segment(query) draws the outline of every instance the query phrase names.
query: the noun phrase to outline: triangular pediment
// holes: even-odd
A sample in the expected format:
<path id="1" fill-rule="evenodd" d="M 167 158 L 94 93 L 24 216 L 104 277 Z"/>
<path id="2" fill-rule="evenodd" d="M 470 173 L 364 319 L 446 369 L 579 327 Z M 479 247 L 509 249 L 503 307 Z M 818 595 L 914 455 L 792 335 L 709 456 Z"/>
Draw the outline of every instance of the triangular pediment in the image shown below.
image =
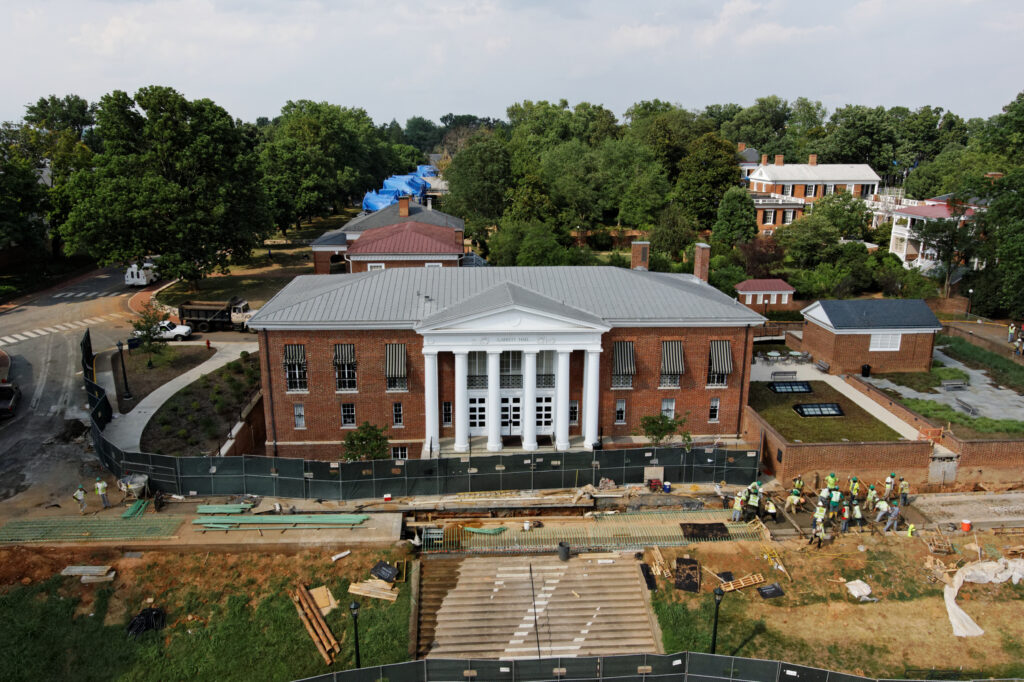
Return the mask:
<path id="1" fill-rule="evenodd" d="M 425 319 L 416 328 L 421 331 L 493 331 L 497 332 L 518 331 L 607 331 L 610 327 L 599 317 L 591 313 L 568 305 L 539 293 L 511 283 L 501 283 Z"/>

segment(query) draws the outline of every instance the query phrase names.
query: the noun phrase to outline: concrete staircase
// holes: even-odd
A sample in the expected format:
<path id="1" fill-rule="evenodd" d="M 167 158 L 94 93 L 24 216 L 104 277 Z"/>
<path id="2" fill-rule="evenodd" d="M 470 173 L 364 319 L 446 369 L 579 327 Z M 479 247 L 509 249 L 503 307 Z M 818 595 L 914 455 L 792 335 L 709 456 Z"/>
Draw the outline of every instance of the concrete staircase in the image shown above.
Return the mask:
<path id="1" fill-rule="evenodd" d="M 440 658 L 537 658 L 539 643 L 540 656 L 591 656 L 658 651 L 639 564 L 627 553 L 609 564 L 575 558 L 563 563 L 552 557 L 465 558 L 457 568 L 457 580 L 443 581 L 428 560 L 421 584 L 420 656 Z M 438 605 L 436 594 L 446 582 L 455 582 Z M 534 571 L 531 590 L 530 565 Z M 428 579 L 435 572 L 435 581 Z"/>

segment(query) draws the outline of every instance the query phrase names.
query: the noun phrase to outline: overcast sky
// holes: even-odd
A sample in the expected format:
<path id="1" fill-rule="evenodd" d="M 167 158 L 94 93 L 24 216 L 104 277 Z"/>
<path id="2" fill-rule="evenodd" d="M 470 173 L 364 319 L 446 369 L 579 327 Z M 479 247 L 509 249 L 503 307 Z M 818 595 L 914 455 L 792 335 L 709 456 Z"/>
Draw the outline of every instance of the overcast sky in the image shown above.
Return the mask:
<path id="1" fill-rule="evenodd" d="M 751 103 L 756 97 L 771 94 L 819 99 L 831 110 L 843 104 L 941 106 L 965 117 L 994 115 L 1024 87 L 1024 1 L 1020 0 L 529 0 L 420 0 L 413 2 L 374 0 L 106 0 L 0 0 L 0 120 L 20 120 L 26 104 L 45 95 L 75 93 L 93 101 L 114 88 L 133 92 L 148 83 L 173 86 L 190 98 L 208 97 L 245 121 L 277 114 L 286 100 L 306 98 L 366 109 L 378 123 L 420 115 L 435 119 L 448 112 L 504 117 L 507 105 L 527 98 L 601 103 L 620 115 L 636 100 L 659 98 L 694 108 L 717 102 Z"/>

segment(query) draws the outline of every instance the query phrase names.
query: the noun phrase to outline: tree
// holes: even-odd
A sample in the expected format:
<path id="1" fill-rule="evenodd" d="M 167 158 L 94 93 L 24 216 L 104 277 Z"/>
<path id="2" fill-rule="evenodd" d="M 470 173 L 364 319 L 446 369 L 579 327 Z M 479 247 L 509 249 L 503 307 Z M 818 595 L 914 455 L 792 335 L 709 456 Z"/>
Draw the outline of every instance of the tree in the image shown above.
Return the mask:
<path id="1" fill-rule="evenodd" d="M 46 206 L 46 190 L 40 183 L 34 164 L 14 145 L 0 144 L 0 249 L 19 244 L 29 252 L 42 250 L 46 236 L 46 226 L 43 220 Z"/>
<path id="2" fill-rule="evenodd" d="M 718 206 L 724 194 L 730 187 L 738 185 L 740 177 L 739 167 L 736 160 L 736 149 L 732 144 L 712 132 L 698 138 L 689 146 L 687 156 L 679 163 L 679 174 L 673 194 L 674 198 L 681 203 L 685 210 L 693 215 L 703 229 L 709 229 L 716 219 Z"/>
<path id="3" fill-rule="evenodd" d="M 825 128 L 826 110 L 820 101 L 813 101 L 803 97 L 799 97 L 791 104 L 791 111 L 781 143 L 783 154 L 794 163 L 801 163 L 807 158 L 809 154 L 817 152 L 825 135 Z"/>
<path id="4" fill-rule="evenodd" d="M 587 231 L 599 222 L 602 214 L 601 205 L 603 197 L 599 183 L 599 162 L 596 152 L 577 139 L 572 139 L 546 150 L 541 157 L 539 167 L 540 177 L 558 211 L 558 222 L 570 229 L 577 228 Z"/>
<path id="5" fill-rule="evenodd" d="M 917 221 L 912 229 L 914 238 L 922 240 L 925 249 L 934 250 L 941 270 L 943 279 L 942 296 L 949 297 L 950 280 L 957 267 L 969 261 L 974 251 L 977 238 L 976 225 L 972 220 L 965 220 L 962 225 L 958 216 L 951 219 L 937 220 Z"/>
<path id="6" fill-rule="evenodd" d="M 1024 168 L 1019 167 L 1012 170 L 1003 178 L 990 185 L 984 192 L 988 202 L 988 209 L 976 218 L 978 234 L 985 234 L 986 241 L 994 242 L 992 262 L 986 264 L 986 270 L 992 266 L 997 266 L 1000 277 L 999 300 L 1009 313 L 1017 318 L 1024 314 Z"/>
<path id="7" fill-rule="evenodd" d="M 565 264 L 565 248 L 560 244 L 549 226 L 541 223 L 535 223 L 527 226 L 524 230 L 521 245 L 516 258 L 516 266 L 542 266 L 561 265 Z"/>
<path id="8" fill-rule="evenodd" d="M 169 319 L 171 314 L 150 299 L 143 306 L 137 319 L 131 321 L 135 336 L 140 340 L 142 350 L 152 355 L 161 353 L 168 342 L 160 336 L 159 323 Z"/>
<path id="9" fill-rule="evenodd" d="M 1024 90 L 1018 94 L 1014 100 L 1003 107 L 1003 113 L 993 117 L 985 128 L 981 137 L 986 150 L 1003 155 L 1011 159 L 1017 164 L 1024 163 Z"/>
<path id="10" fill-rule="evenodd" d="M 101 99 L 97 125 L 104 142 L 104 151 L 93 158 L 92 167 L 76 170 L 63 190 L 71 208 L 67 220 L 60 228 L 68 252 L 84 251 L 105 265 L 135 261 L 149 254 L 161 254 L 161 273 L 193 283 L 216 270 L 225 271 L 230 262 L 246 260 L 271 225 L 260 185 L 253 141 L 226 111 L 209 100 L 188 100 L 171 88 L 152 86 L 141 89 L 133 98 L 118 90 Z"/>
<path id="11" fill-rule="evenodd" d="M 872 213 L 864 201 L 847 192 L 838 192 L 820 198 L 811 205 L 811 213 L 823 218 L 837 228 L 841 237 L 846 239 L 859 240 L 864 239 L 869 230 L 872 218 Z"/>
<path id="12" fill-rule="evenodd" d="M 406 143 L 415 147 L 424 153 L 431 153 L 441 141 L 445 130 L 430 120 L 419 116 L 414 116 L 407 119 L 404 132 Z"/>
<path id="13" fill-rule="evenodd" d="M 688 146 L 699 136 L 711 132 L 717 132 L 720 126 L 709 118 L 698 118 L 694 113 L 658 99 L 636 103 L 626 111 L 625 118 L 629 123 L 625 133 L 626 139 L 639 143 L 649 149 L 661 166 L 668 181 L 674 184 L 679 171 L 679 163 L 686 154 Z"/>
<path id="14" fill-rule="evenodd" d="M 673 258 L 678 259 L 682 251 L 695 242 L 697 238 L 698 225 L 695 218 L 677 204 L 669 204 L 659 214 L 658 219 L 650 232 L 650 238 L 652 251 L 671 254 Z"/>
<path id="15" fill-rule="evenodd" d="M 839 230 L 830 222 L 820 215 L 812 214 L 804 216 L 787 226 L 783 226 L 776 230 L 774 236 L 779 245 L 785 250 L 787 260 L 799 268 L 813 268 L 826 257 L 827 250 L 837 244 L 840 237 Z"/>
<path id="16" fill-rule="evenodd" d="M 95 124 L 96 106 L 78 95 L 70 94 L 61 98 L 54 95 L 47 97 L 41 97 L 35 104 L 27 105 L 24 118 L 26 122 L 34 126 L 52 131 L 69 130 L 73 132 L 78 140 L 82 140 L 86 132 Z"/>
<path id="17" fill-rule="evenodd" d="M 496 135 L 489 133 L 479 133 L 452 161 L 445 174 L 449 187 L 449 193 L 444 200 L 444 209 L 467 220 L 467 231 L 475 244 L 486 242 L 486 229 L 500 219 L 504 211 L 506 195 L 512 185 L 510 158 L 504 142 Z"/>
<path id="18" fill-rule="evenodd" d="M 686 416 L 670 417 L 663 413 L 656 415 L 650 415 L 642 417 L 640 423 L 640 431 L 649 441 L 652 446 L 657 447 L 664 441 L 679 432 L 681 428 L 685 425 L 687 420 Z M 688 431 L 682 431 L 682 447 L 689 448 L 692 443 L 692 437 Z"/>
<path id="19" fill-rule="evenodd" d="M 782 140 L 785 134 L 787 123 L 792 113 L 789 103 L 776 95 L 758 98 L 753 105 L 742 110 L 731 120 L 721 125 L 721 133 L 723 137 L 735 143 L 744 142 L 748 145 L 756 148 L 763 153 L 771 155 L 783 153 Z"/>
<path id="20" fill-rule="evenodd" d="M 924 163 L 910 172 L 904 185 L 907 195 L 912 198 L 924 199 L 958 191 L 970 182 L 981 178 L 988 172 L 1006 172 L 1013 166 L 1005 157 L 999 154 L 953 144 L 944 149 L 932 161 Z"/>
<path id="21" fill-rule="evenodd" d="M 717 219 L 712 229 L 712 242 L 731 248 L 740 243 L 752 241 L 757 235 L 757 223 L 754 203 L 748 192 L 741 187 L 730 187 L 725 193 L 718 208 Z"/>
<path id="22" fill-rule="evenodd" d="M 715 255 L 710 259 L 709 268 L 709 283 L 730 297 L 735 295 L 735 285 L 748 278 L 744 269 L 725 255 Z"/>
<path id="23" fill-rule="evenodd" d="M 772 236 L 766 236 L 743 243 L 738 244 L 739 258 L 748 276 L 752 278 L 768 278 L 775 277 L 781 271 L 785 255 L 783 250 Z"/>
<path id="24" fill-rule="evenodd" d="M 895 129 L 885 108 L 879 107 L 872 108 L 859 105 L 849 105 L 834 111 L 826 127 L 826 134 L 821 144 L 822 154 L 829 163 L 869 164 L 876 171 L 883 174 L 891 171 L 895 157 L 897 143 Z"/>
<path id="25" fill-rule="evenodd" d="M 849 270 L 830 263 L 820 263 L 812 269 L 797 270 L 792 273 L 789 280 L 796 290 L 797 297 L 806 299 L 829 298 L 837 295 L 836 290 L 848 275 Z"/>
<path id="26" fill-rule="evenodd" d="M 344 456 L 347 461 L 362 460 L 372 460 L 387 459 L 389 455 L 387 435 L 383 429 L 365 421 L 360 426 L 347 434 L 344 443 Z"/>

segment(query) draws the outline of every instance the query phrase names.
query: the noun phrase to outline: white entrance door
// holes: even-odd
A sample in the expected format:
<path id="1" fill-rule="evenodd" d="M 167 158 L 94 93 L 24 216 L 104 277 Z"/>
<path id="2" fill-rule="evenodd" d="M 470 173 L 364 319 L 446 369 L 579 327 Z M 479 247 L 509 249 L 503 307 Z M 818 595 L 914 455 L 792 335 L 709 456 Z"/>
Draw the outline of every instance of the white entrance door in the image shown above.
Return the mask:
<path id="1" fill-rule="evenodd" d="M 521 397 L 501 397 L 501 435 L 521 435 Z"/>
<path id="2" fill-rule="evenodd" d="M 536 430 L 538 434 L 545 435 L 549 435 L 553 433 L 553 422 L 552 418 L 553 410 L 553 396 L 537 396 L 536 401 Z"/>

